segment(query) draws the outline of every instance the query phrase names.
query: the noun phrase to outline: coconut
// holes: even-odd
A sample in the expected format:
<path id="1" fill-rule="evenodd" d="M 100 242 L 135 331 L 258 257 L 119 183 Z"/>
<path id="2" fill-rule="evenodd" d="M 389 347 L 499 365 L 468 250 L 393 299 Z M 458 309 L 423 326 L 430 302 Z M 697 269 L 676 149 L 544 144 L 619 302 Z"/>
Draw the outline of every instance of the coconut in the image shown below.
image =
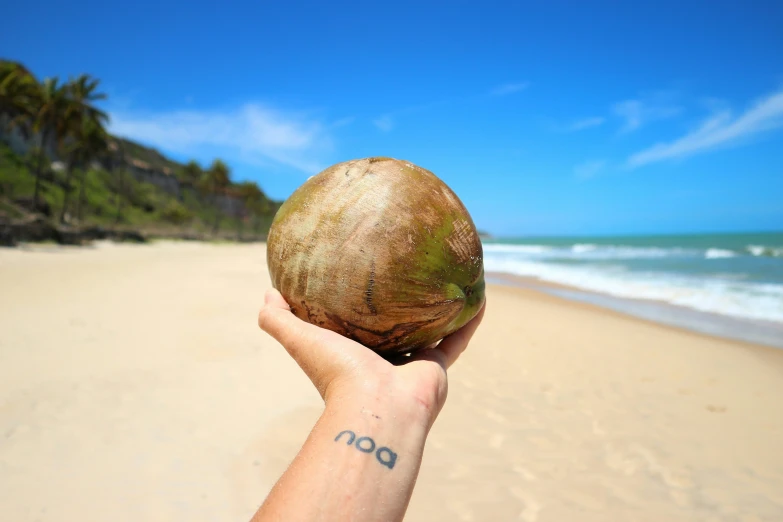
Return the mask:
<path id="1" fill-rule="evenodd" d="M 380 157 L 374 157 L 337 164 L 310 178 L 289 197 L 276 214 L 268 236 L 267 259 L 273 286 L 280 291 L 297 317 L 346 336 L 383 355 L 409 352 L 428 346 L 460 328 L 476 315 L 484 303 L 484 275 L 482 246 L 476 229 L 464 205 L 449 187 L 431 172 L 406 161 Z"/>

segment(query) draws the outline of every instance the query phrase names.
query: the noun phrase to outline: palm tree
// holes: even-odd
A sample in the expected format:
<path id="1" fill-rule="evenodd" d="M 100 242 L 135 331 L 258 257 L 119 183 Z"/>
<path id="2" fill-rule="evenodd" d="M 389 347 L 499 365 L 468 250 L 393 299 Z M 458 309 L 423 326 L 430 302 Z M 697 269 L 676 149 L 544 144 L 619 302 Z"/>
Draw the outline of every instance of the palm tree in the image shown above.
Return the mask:
<path id="1" fill-rule="evenodd" d="M 73 130 L 73 140 L 68 149 L 67 177 L 64 192 L 64 201 L 60 219 L 64 224 L 68 205 L 68 199 L 70 192 L 70 185 L 73 169 L 77 167 L 81 169 L 80 188 L 79 196 L 77 200 L 77 218 L 80 222 L 82 218 L 82 205 L 86 198 L 85 180 L 86 176 L 86 171 L 91 161 L 108 150 L 108 136 L 100 121 L 91 117 L 87 114 L 83 114 L 78 129 Z"/>
<path id="2" fill-rule="evenodd" d="M 8 119 L 7 124 L 9 128 L 16 127 L 20 128 L 24 134 L 28 134 L 31 127 L 32 117 L 34 109 L 33 105 L 36 95 L 38 84 L 32 74 L 19 64 L 12 62 L 0 60 L 0 115 L 6 115 Z"/>
<path id="3" fill-rule="evenodd" d="M 229 167 L 221 159 L 215 159 L 210 167 L 205 173 L 206 183 L 213 197 L 213 201 L 215 208 L 215 219 L 213 225 L 213 235 L 218 232 L 221 213 L 218 198 L 220 194 L 225 192 L 225 188 L 231 184 Z"/>
<path id="4" fill-rule="evenodd" d="M 70 107 L 71 111 L 70 115 L 73 119 L 74 138 L 77 142 L 81 142 L 78 160 L 82 168 L 79 198 L 77 202 L 77 219 L 82 220 L 82 206 L 86 198 L 86 172 L 89 163 L 107 152 L 108 148 L 108 136 L 105 129 L 105 125 L 108 120 L 107 114 L 94 106 L 94 102 L 106 99 L 106 94 L 96 92 L 100 80 L 85 74 L 69 81 Z"/>
<path id="5" fill-rule="evenodd" d="M 103 125 L 108 121 L 108 117 L 106 113 L 95 107 L 94 102 L 107 99 L 106 94 L 96 92 L 100 80 L 94 78 L 87 74 L 83 74 L 75 78 L 72 78 L 67 85 L 68 96 L 69 95 L 71 114 L 78 118 L 83 115 L 94 121 Z"/>
<path id="6" fill-rule="evenodd" d="M 82 171 L 79 197 L 77 201 L 77 218 L 81 221 L 82 213 L 82 205 L 85 198 L 85 188 L 86 170 L 90 162 L 108 150 L 108 136 L 105 130 L 104 125 L 108 118 L 106 114 L 94 106 L 93 102 L 106 98 L 105 94 L 95 92 L 100 81 L 83 74 L 67 83 L 67 103 L 65 116 L 69 141 L 66 154 L 67 158 L 67 170 L 63 208 L 60 219 L 64 223 L 68 204 L 68 198 L 73 169 L 79 166 Z"/>
<path id="7" fill-rule="evenodd" d="M 55 144 L 59 147 L 67 133 L 69 121 L 67 116 L 68 108 L 68 90 L 66 85 L 60 84 L 58 78 L 47 78 L 40 87 L 33 102 L 32 121 L 32 131 L 38 135 L 39 141 L 38 159 L 35 171 L 35 184 L 33 198 L 33 208 L 38 208 L 41 175 L 46 153 L 45 148 L 51 138 L 55 139 Z"/>
<path id="8" fill-rule="evenodd" d="M 108 149 L 108 134 L 101 124 L 95 120 L 87 118 L 85 123 L 86 127 L 83 131 L 82 137 L 84 149 L 82 164 L 82 171 L 79 197 L 77 201 L 77 220 L 82 221 L 82 211 L 83 205 L 86 201 L 86 177 L 89 163 L 99 157 L 105 155 Z"/>
<path id="9" fill-rule="evenodd" d="M 37 81 L 28 70 L 18 63 L 0 60 L 0 134 L 16 131 L 24 141 L 28 141 L 32 132 L 32 121 L 34 110 L 34 102 L 37 98 L 37 92 L 40 87 Z M 27 155 L 31 154 L 33 150 L 28 150 Z M 37 204 L 32 207 L 37 209 Z"/>

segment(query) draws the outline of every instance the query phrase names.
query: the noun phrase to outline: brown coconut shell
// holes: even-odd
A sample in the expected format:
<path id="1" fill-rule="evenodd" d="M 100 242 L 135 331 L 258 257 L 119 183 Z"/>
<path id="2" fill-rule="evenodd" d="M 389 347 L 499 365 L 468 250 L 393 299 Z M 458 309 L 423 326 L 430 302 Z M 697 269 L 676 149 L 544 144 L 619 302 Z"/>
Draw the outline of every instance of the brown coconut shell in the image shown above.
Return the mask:
<path id="1" fill-rule="evenodd" d="M 280 207 L 271 227 L 267 244 L 267 260 L 273 286 L 280 291 L 297 317 L 346 336 L 382 354 L 407 352 L 430 345 L 461 327 L 477 314 L 484 302 L 483 252 L 478 233 L 464 205 L 449 187 L 431 172 L 406 161 L 387 158 L 367 158 L 337 164 L 309 179 Z"/>

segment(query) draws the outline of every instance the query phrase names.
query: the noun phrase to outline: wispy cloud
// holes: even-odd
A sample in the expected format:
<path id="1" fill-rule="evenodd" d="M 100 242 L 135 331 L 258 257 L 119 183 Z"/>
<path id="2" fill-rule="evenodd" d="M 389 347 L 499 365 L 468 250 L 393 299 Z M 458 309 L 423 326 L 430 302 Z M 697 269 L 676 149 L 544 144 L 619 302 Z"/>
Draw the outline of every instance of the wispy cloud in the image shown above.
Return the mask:
<path id="1" fill-rule="evenodd" d="M 733 145 L 754 135 L 783 127 L 783 88 L 759 100 L 735 119 L 729 110 L 721 110 L 706 120 L 695 130 L 670 143 L 660 143 L 630 156 L 627 162 L 628 166 L 632 168 L 660 161 L 690 156 L 723 146 Z"/>
<path id="2" fill-rule="evenodd" d="M 590 117 L 575 121 L 568 125 L 563 129 L 566 132 L 574 132 L 600 126 L 605 122 L 605 117 Z"/>
<path id="3" fill-rule="evenodd" d="M 373 125 L 382 132 L 389 132 L 394 129 L 403 116 L 430 110 L 435 108 L 489 98 L 489 97 L 509 95 L 526 89 L 530 84 L 530 82 L 523 82 L 519 83 L 509 83 L 498 86 L 488 91 L 468 95 L 454 96 L 426 103 L 411 105 L 395 110 L 386 112 L 372 121 Z"/>
<path id="4" fill-rule="evenodd" d="M 632 132 L 653 121 L 671 118 L 680 114 L 682 109 L 674 102 L 677 94 L 669 91 L 661 91 L 645 95 L 637 99 L 630 99 L 615 103 L 612 107 L 612 112 L 625 121 L 621 129 L 622 133 Z"/>
<path id="5" fill-rule="evenodd" d="M 574 175 L 579 179 L 585 180 L 593 178 L 603 170 L 606 165 L 606 161 L 602 160 L 591 160 L 580 164 L 574 167 Z"/>
<path id="6" fill-rule="evenodd" d="M 373 124 L 380 130 L 384 132 L 388 132 L 392 130 L 394 126 L 394 121 L 391 115 L 384 115 L 374 120 L 373 119 Z"/>
<path id="7" fill-rule="evenodd" d="M 508 83 L 500 85 L 490 90 L 490 95 L 495 96 L 503 96 L 515 93 L 523 90 L 530 86 L 530 82 L 520 82 L 518 83 Z"/>
<path id="8" fill-rule="evenodd" d="M 226 157 L 237 156 L 248 162 L 260 164 L 278 163 L 306 172 L 315 172 L 323 168 L 320 158 L 331 150 L 333 142 L 326 125 L 305 114 L 289 113 L 277 110 L 261 104 L 249 103 L 236 109 L 224 112 L 191 110 L 151 113 L 137 113 L 126 110 L 111 112 L 110 129 L 112 133 L 131 138 L 177 153 L 197 155 L 207 148 Z"/>

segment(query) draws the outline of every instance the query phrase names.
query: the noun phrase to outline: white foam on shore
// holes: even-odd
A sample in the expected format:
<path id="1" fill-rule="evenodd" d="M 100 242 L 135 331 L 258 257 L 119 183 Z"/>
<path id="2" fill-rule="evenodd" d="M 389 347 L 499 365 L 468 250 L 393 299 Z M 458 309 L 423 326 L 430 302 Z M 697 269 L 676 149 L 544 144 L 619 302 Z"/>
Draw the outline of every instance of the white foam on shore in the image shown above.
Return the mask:
<path id="1" fill-rule="evenodd" d="M 581 253 L 593 251 L 597 249 L 597 245 L 591 244 L 576 244 L 571 247 L 571 251 L 575 253 Z"/>
<path id="2" fill-rule="evenodd" d="M 601 293 L 535 284 L 523 279 L 513 280 L 495 277 L 490 273 L 487 280 L 493 283 L 531 288 L 563 298 L 592 304 L 651 321 L 716 336 L 775 347 L 783 349 L 783 323 L 762 321 L 731 317 L 692 309 L 661 302 L 618 297 Z"/>
<path id="3" fill-rule="evenodd" d="M 484 253 L 509 254 L 519 254 L 527 256 L 554 257 L 565 259 L 589 260 L 632 259 L 656 259 L 669 257 L 696 256 L 702 255 L 702 251 L 695 249 L 647 247 L 639 247 L 615 245 L 576 244 L 571 246 L 559 247 L 543 245 L 484 244 Z"/>
<path id="4" fill-rule="evenodd" d="M 709 248 L 705 253 L 704 257 L 707 259 L 715 259 L 735 257 L 737 255 L 733 251 L 729 250 L 722 249 L 716 248 Z"/>
<path id="5" fill-rule="evenodd" d="M 599 266 L 554 264 L 531 259 L 524 260 L 508 256 L 498 255 L 494 249 L 489 249 L 485 254 L 485 267 L 488 272 L 498 272 L 537 278 L 541 280 L 626 298 L 655 300 L 703 311 L 750 319 L 783 322 L 783 285 L 741 281 L 715 277 L 711 278 L 663 273 L 629 272 L 621 265 L 603 265 Z"/>

